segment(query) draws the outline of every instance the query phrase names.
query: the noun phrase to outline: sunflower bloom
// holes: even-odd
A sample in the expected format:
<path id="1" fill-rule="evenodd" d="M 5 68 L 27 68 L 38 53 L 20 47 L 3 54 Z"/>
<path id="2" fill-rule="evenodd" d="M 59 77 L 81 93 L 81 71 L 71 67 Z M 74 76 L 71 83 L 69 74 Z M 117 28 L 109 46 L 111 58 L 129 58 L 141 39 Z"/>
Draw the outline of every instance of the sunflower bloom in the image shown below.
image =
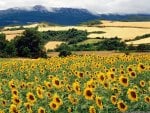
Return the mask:
<path id="1" fill-rule="evenodd" d="M 9 110 L 10 113 L 20 113 L 20 112 L 17 108 L 17 106 L 13 104 L 11 104 Z"/>
<path id="2" fill-rule="evenodd" d="M 119 77 L 119 83 L 125 87 L 128 87 L 129 83 L 128 77 L 126 77 L 122 75 Z"/>
<path id="3" fill-rule="evenodd" d="M 94 106 L 90 106 L 89 109 L 89 113 L 96 113 L 96 110 Z"/>
<path id="4" fill-rule="evenodd" d="M 103 107 L 102 98 L 100 97 L 96 97 L 96 102 L 97 106 L 101 109 L 103 109 Z"/>
<path id="5" fill-rule="evenodd" d="M 132 101 L 138 101 L 138 97 L 135 89 L 131 89 L 129 88 L 127 92 L 128 96 L 128 99 Z"/>
<path id="6" fill-rule="evenodd" d="M 87 100 L 93 100 L 93 90 L 92 89 L 87 87 L 87 88 L 84 89 L 84 93 L 83 94 Z"/>
<path id="7" fill-rule="evenodd" d="M 29 92 L 26 94 L 26 98 L 28 102 L 35 103 L 36 101 L 36 99 L 33 93 Z"/>
<path id="8" fill-rule="evenodd" d="M 39 107 L 38 112 L 39 113 L 45 113 L 45 109 L 43 107 Z"/>
<path id="9" fill-rule="evenodd" d="M 123 101 L 118 101 L 117 104 L 118 109 L 122 112 L 123 112 L 127 111 L 128 107 Z"/>
<path id="10" fill-rule="evenodd" d="M 59 105 L 55 102 L 52 101 L 52 103 L 51 101 L 49 105 L 52 110 L 57 111 L 59 109 Z"/>

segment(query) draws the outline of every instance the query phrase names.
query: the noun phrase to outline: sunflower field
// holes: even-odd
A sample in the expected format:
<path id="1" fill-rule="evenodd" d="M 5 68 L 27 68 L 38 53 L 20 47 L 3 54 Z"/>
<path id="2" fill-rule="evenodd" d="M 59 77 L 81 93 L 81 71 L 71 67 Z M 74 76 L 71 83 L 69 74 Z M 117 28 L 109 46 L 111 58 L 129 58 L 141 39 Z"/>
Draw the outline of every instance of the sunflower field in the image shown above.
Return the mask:
<path id="1" fill-rule="evenodd" d="M 139 112 L 141 111 L 146 113 L 150 111 L 150 55 L 146 54 L 140 55 L 114 55 L 110 56 L 88 55 L 82 55 L 80 56 L 74 55 L 63 58 L 58 57 L 54 57 L 47 59 L 0 59 L 0 113 L 117 113 L 124 112 L 128 113 L 133 112 Z"/>

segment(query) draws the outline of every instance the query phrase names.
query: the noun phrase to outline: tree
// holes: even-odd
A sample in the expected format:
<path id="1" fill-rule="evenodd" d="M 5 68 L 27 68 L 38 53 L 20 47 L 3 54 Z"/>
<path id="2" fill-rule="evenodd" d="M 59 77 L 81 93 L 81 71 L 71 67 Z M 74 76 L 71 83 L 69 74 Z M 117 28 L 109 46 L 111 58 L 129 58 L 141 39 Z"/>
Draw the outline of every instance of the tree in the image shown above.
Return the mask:
<path id="1" fill-rule="evenodd" d="M 42 44 L 41 33 L 39 32 L 35 29 L 31 28 L 32 29 L 27 29 L 24 31 L 22 36 L 20 36 L 16 37 L 14 41 L 16 49 L 17 49 L 17 55 L 21 57 L 27 57 L 36 58 L 46 56 L 46 51 L 45 53 L 44 48 Z"/>

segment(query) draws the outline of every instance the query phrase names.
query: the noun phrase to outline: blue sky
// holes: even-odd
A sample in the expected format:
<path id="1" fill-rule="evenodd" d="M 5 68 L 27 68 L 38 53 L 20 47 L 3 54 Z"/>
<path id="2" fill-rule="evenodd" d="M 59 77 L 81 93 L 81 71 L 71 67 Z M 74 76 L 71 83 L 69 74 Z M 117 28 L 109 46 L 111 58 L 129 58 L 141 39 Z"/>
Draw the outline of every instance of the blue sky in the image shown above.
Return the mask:
<path id="1" fill-rule="evenodd" d="M 30 7 L 36 5 L 42 5 L 48 8 L 53 7 L 64 7 L 79 8 L 83 8 L 87 9 L 92 12 L 97 13 L 117 13 L 121 14 L 128 13 L 149 13 L 150 15 L 150 0 L 0 0 L 0 9 L 5 9 L 15 7 Z"/>

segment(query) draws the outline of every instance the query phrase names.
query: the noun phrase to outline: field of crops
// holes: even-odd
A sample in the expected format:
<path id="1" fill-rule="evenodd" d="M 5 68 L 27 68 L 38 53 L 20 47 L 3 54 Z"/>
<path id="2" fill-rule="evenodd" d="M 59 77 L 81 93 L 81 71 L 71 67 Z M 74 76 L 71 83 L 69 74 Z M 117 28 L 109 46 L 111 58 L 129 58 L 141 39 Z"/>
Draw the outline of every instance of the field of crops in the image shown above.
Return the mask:
<path id="1" fill-rule="evenodd" d="M 54 57 L 47 59 L 35 59 L 37 60 L 27 59 L 22 60 L 20 59 L 0 59 L 0 113 L 54 113 L 72 113 L 109 113 L 130 112 L 134 111 L 135 113 L 141 111 L 150 112 L 150 56 L 147 54 L 143 54 L 141 55 L 119 55 L 111 56 L 87 55 L 75 56 L 75 55 L 63 58 L 58 57 Z"/>

